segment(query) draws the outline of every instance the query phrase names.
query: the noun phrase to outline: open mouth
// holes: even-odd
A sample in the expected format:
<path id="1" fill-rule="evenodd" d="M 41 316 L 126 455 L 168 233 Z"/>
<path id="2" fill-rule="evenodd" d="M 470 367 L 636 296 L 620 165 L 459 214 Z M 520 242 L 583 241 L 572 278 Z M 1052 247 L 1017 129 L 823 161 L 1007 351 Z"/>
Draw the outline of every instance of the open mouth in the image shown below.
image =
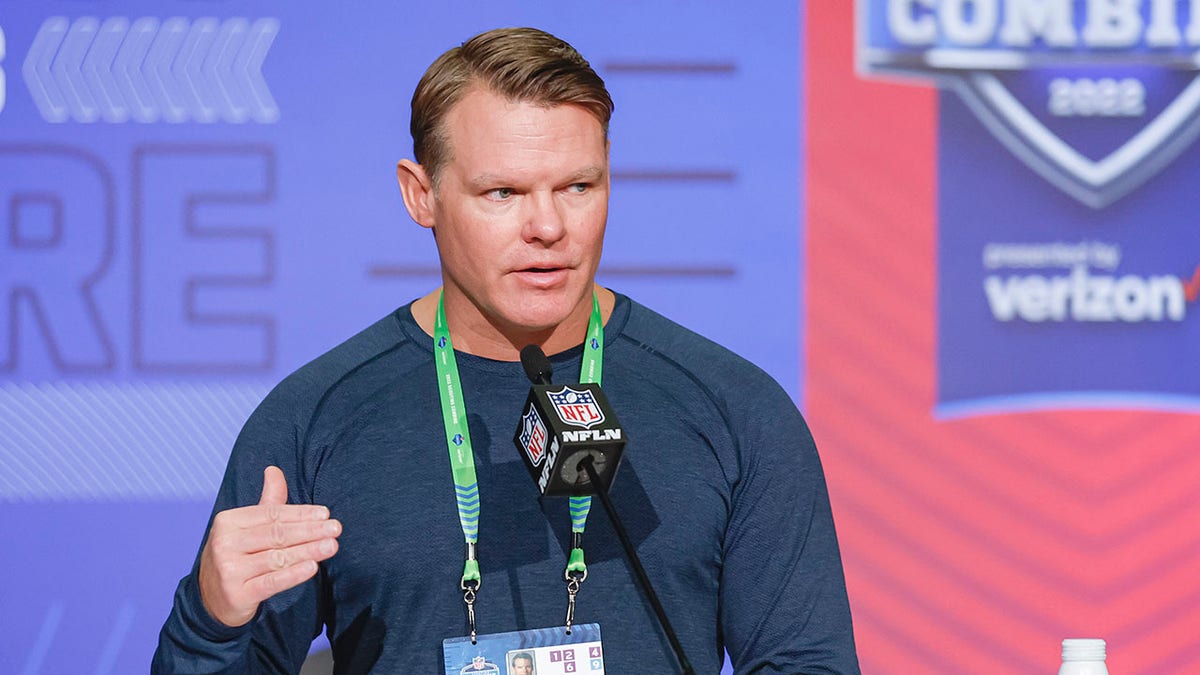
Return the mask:
<path id="1" fill-rule="evenodd" d="M 540 288 L 546 288 L 555 287 L 564 282 L 566 279 L 568 268 L 559 266 L 557 267 L 549 267 L 533 266 L 518 270 L 516 274 L 526 282 Z"/>

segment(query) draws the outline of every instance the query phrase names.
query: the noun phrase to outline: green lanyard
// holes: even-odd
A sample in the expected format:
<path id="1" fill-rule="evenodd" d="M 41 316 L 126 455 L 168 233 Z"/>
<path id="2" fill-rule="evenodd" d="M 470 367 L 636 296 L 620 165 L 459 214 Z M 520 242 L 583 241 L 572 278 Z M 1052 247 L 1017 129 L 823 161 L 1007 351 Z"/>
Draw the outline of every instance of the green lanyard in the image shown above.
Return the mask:
<path id="1" fill-rule="evenodd" d="M 439 298 L 434 330 L 434 352 L 443 419 L 455 488 L 458 512 L 466 546 L 466 558 L 460 586 L 467 606 L 472 642 L 476 639 L 474 605 L 476 594 L 481 584 L 481 572 L 476 556 L 479 529 L 480 501 L 471 441 L 461 383 L 444 309 L 444 293 Z M 565 573 L 571 602 L 568 614 L 568 631 L 573 613 L 574 596 L 587 573 L 582 546 L 582 538 L 591 504 L 591 496 L 568 498 L 572 524 L 573 542 Z M 594 294 L 583 352 L 580 377 L 580 383 L 601 383 L 604 334 L 598 297 Z"/>

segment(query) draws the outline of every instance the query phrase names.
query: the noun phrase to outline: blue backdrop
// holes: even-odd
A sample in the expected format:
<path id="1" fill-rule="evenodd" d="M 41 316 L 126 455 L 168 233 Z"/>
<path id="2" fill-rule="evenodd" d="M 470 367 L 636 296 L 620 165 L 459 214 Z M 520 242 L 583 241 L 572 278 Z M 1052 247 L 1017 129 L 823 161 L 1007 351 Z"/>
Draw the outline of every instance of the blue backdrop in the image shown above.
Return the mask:
<path id="1" fill-rule="evenodd" d="M 606 80 L 617 104 L 612 130 L 613 197 L 601 281 L 742 353 L 770 371 L 798 400 L 801 395 L 801 184 L 799 8 L 785 2 L 752 12 L 683 2 L 578 4 L 356 2 L 335 4 L 201 0 L 82 2 L 6 2 L 0 17 L 0 517 L 0 672 L 137 672 L 145 670 L 177 581 L 191 565 L 233 437 L 258 400 L 286 373 L 438 283 L 433 238 L 407 218 L 394 181 L 395 162 L 411 153 L 407 104 L 419 75 L 439 53 L 476 33 L 501 25 L 536 25 L 579 47 Z"/>

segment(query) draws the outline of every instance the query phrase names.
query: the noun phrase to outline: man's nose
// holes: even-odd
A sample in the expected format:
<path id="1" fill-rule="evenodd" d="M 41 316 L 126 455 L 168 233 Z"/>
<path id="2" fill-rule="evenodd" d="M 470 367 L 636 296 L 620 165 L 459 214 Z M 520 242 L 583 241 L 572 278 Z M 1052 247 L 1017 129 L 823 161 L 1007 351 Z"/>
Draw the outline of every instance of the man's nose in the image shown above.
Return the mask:
<path id="1" fill-rule="evenodd" d="M 527 208 L 524 214 L 523 237 L 527 242 L 539 241 L 545 244 L 552 244 L 564 236 L 566 220 L 562 210 L 563 206 L 552 191 L 536 191 L 529 194 L 529 198 L 525 201 Z"/>

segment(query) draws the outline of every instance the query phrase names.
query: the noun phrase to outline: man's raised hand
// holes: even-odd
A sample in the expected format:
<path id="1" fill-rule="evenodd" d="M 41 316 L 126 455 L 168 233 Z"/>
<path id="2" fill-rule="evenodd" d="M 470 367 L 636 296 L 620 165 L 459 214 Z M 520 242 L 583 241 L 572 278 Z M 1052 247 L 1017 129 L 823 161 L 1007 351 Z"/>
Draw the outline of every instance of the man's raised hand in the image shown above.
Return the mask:
<path id="1" fill-rule="evenodd" d="M 314 577 L 318 569 L 318 563 L 333 556 L 338 548 L 337 537 L 341 532 L 341 523 L 329 517 L 328 507 L 316 505 L 287 505 L 287 485 L 282 471 L 273 465 L 265 469 L 262 494 L 258 504 L 219 512 L 214 518 L 200 561 L 199 582 L 203 604 L 212 617 L 229 626 L 242 626 L 253 618 L 261 601 Z"/>

